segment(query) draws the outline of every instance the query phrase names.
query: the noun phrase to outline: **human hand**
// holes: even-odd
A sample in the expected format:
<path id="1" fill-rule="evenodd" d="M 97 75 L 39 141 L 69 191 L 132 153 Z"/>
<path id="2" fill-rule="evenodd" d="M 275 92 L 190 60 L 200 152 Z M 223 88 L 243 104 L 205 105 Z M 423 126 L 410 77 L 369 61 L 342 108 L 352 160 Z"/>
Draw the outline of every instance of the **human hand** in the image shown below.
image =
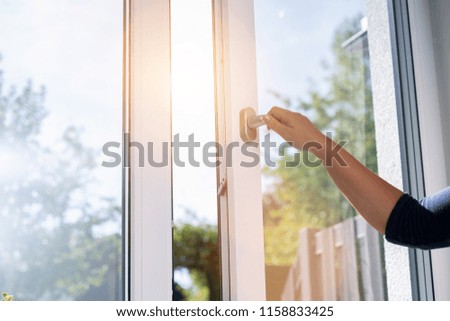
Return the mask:
<path id="1" fill-rule="evenodd" d="M 323 143 L 324 136 L 312 123 L 307 117 L 299 113 L 290 111 L 279 107 L 272 107 L 263 119 L 268 128 L 273 130 L 299 150 L 306 149 L 309 147 L 318 147 L 318 145 Z"/>

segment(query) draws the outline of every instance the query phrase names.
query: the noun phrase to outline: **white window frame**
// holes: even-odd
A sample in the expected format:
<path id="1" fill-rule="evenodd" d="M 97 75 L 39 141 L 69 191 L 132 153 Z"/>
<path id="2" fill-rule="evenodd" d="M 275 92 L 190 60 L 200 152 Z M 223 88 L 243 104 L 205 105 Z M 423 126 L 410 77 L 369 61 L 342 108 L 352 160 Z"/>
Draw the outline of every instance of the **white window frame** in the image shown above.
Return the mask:
<path id="1" fill-rule="evenodd" d="M 125 28 L 127 37 L 125 55 L 126 64 L 125 91 L 125 104 L 129 114 L 130 142 L 139 142 L 146 146 L 147 142 L 152 142 L 157 146 L 165 142 L 171 142 L 170 0 L 125 0 L 129 29 Z M 129 247 L 130 260 L 126 270 L 129 300 L 172 300 L 172 175 L 171 165 L 159 168 L 150 167 L 147 162 L 140 168 L 137 148 L 127 147 L 131 162 L 129 196 L 129 205 L 125 199 L 125 208 L 129 208 L 129 225 L 126 229 L 126 252 Z M 240 166 L 243 156 L 237 147 L 233 152 L 231 167 L 223 166 L 218 169 L 218 182 L 220 214 L 223 298 L 234 300 L 265 300 L 264 240 L 263 235 L 261 179 L 260 167 L 247 168 Z M 225 146 L 231 142 L 240 142 L 239 132 L 239 111 L 248 105 L 257 108 L 256 75 L 256 54 L 253 22 L 254 16 L 252 1 L 214 0 L 214 30 L 217 132 L 217 140 Z M 154 159 L 162 159 L 162 149 L 154 149 Z M 251 22 L 243 25 L 239 21 Z"/>
<path id="2" fill-rule="evenodd" d="M 218 171 L 219 178 L 217 182 L 226 188 L 224 193 L 220 193 L 218 202 L 220 210 L 222 258 L 224 281 L 224 299 L 239 300 L 266 300 L 265 285 L 264 242 L 262 207 L 261 174 L 260 166 L 247 168 L 240 165 L 241 161 L 246 160 L 238 148 L 234 148 L 232 155 L 232 162 L 229 167 L 222 165 Z M 256 46 L 255 41 L 254 12 L 253 0 L 213 0 L 213 5 L 216 96 L 216 104 L 218 131 L 218 142 L 224 147 L 233 142 L 243 143 L 240 138 L 239 115 L 240 110 L 250 106 L 257 110 Z"/>
<path id="3" fill-rule="evenodd" d="M 171 102 L 170 53 L 170 2 L 166 0 L 125 0 L 125 15 L 129 28 L 125 28 L 126 39 L 125 70 L 125 92 L 130 95 L 125 99 L 130 118 L 129 123 L 130 141 L 143 144 L 147 153 L 147 143 L 152 141 L 156 147 L 171 142 Z M 127 255 L 130 255 L 130 262 L 126 269 L 129 300 L 172 300 L 172 206 L 171 163 L 169 158 L 169 165 L 160 168 L 152 167 L 148 164 L 146 154 L 143 168 L 139 166 L 138 149 L 128 145 L 131 169 L 130 174 L 129 207 L 129 225 L 127 229 L 126 244 Z M 163 159 L 163 148 L 154 148 L 154 160 Z"/>
<path id="4" fill-rule="evenodd" d="M 443 89 L 437 82 L 441 81 L 439 73 L 443 70 L 448 72 L 448 66 L 439 61 L 434 42 L 432 24 L 433 18 L 429 1 L 408 1 L 409 16 L 411 29 L 411 41 L 414 64 L 414 76 L 417 98 L 417 108 L 419 117 L 420 137 L 420 143 L 422 148 L 423 170 L 424 182 L 426 194 L 430 195 L 448 186 L 450 176 L 448 172 L 446 161 L 448 157 L 446 150 L 447 139 L 444 119 L 449 116 L 445 109 L 447 107 L 443 98 L 443 94 L 438 91 Z M 450 261 L 450 248 L 445 248 L 431 251 L 431 266 L 434 300 L 450 300 L 450 278 L 448 274 L 448 265 Z M 443 7 L 443 3 L 433 3 L 437 10 Z M 438 50 L 445 51 L 443 43 Z M 442 36 L 445 32 L 443 27 L 440 31 Z M 443 10 L 441 14 L 448 15 L 447 11 Z"/>

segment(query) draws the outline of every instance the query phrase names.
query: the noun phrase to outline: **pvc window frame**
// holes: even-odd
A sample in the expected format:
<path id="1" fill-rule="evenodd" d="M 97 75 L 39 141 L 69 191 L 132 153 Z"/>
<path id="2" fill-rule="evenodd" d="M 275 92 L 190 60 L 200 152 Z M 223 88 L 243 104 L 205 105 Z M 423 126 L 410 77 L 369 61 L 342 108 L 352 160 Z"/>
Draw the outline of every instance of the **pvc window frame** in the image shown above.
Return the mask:
<path id="1" fill-rule="evenodd" d="M 171 185 L 172 175 L 171 158 L 167 167 L 153 167 L 140 159 L 143 155 L 136 143 L 142 143 L 145 151 L 148 141 L 158 145 L 171 142 L 171 100 L 170 23 L 170 2 L 166 0 L 124 0 L 124 76 L 123 80 L 124 140 L 124 155 L 130 166 L 123 169 L 124 248 L 125 256 L 124 263 L 125 300 L 172 300 L 172 189 Z M 163 148 L 155 148 L 153 159 L 163 159 Z"/>
<path id="2" fill-rule="evenodd" d="M 223 300 L 266 300 L 265 283 L 264 243 L 262 205 L 261 170 L 260 166 L 242 167 L 240 162 L 246 160 L 240 148 L 232 148 L 232 163 L 222 164 L 218 169 L 218 190 L 224 192 L 218 193 L 218 201 L 220 218 Z M 243 143 L 240 137 L 239 116 L 240 110 L 250 106 L 257 110 L 256 45 L 253 0 L 213 0 L 213 33 L 215 69 L 217 140 L 223 147 L 231 148 L 231 144 Z M 255 146 L 255 152 L 259 153 L 259 147 Z"/>
<path id="3" fill-rule="evenodd" d="M 125 300 L 172 300 L 172 169 L 171 165 L 159 168 L 149 166 L 146 162 L 139 164 L 139 151 L 133 142 L 160 144 L 171 141 L 171 105 L 170 0 L 124 0 L 124 134 L 124 156 L 130 159 L 130 167 L 124 169 L 124 201 L 125 295 Z M 224 300 L 265 300 L 264 240 L 263 236 L 261 174 L 260 167 L 245 168 L 239 164 L 244 158 L 240 148 L 233 148 L 232 163 L 220 166 L 217 170 L 218 176 L 217 185 L 220 217 L 219 222 L 222 270 L 222 296 Z M 217 141 L 224 146 L 241 141 L 239 135 L 239 111 L 248 105 L 257 108 L 256 73 L 256 59 L 253 0 L 213 0 L 213 37 L 215 74 L 216 126 Z M 153 157 L 158 160 L 163 157 L 156 148 Z"/>
<path id="4" fill-rule="evenodd" d="M 391 39 L 394 61 L 393 60 L 395 86 L 401 155 L 403 184 L 405 191 L 415 198 L 421 198 L 425 196 L 425 188 L 424 171 L 422 155 L 421 140 L 414 67 L 411 39 L 410 21 L 408 4 L 407 0 L 388 0 L 389 15 L 391 30 Z M 413 300 L 434 300 L 434 291 L 431 255 L 430 251 L 426 251 L 415 249 L 409 249 L 412 297 Z"/>

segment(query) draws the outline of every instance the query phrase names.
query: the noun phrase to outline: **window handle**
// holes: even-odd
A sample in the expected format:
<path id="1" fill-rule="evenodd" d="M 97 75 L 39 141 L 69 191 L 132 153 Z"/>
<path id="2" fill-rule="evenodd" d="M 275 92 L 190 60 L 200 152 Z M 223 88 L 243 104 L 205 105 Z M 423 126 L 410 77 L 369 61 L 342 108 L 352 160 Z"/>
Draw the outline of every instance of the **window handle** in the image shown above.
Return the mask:
<path id="1" fill-rule="evenodd" d="M 250 107 L 246 107 L 240 111 L 240 135 L 241 139 L 245 142 L 249 142 L 257 140 L 257 128 L 266 124 L 263 119 L 265 115 L 257 115 L 254 109 Z"/>
<path id="2" fill-rule="evenodd" d="M 265 123 L 263 119 L 265 115 L 255 115 L 250 117 L 249 117 L 247 121 L 247 126 L 251 129 L 255 129 L 261 126 L 265 125 Z"/>

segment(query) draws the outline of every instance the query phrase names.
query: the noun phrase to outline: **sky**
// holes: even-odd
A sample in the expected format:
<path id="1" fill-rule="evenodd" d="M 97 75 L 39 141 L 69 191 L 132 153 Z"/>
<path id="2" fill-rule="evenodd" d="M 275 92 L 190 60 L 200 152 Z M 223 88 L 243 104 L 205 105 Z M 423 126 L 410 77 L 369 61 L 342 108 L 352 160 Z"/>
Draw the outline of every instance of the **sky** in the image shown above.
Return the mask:
<path id="1" fill-rule="evenodd" d="M 101 163 L 101 146 L 108 141 L 120 141 L 121 137 L 122 83 L 122 0 L 57 0 L 1 0 L 0 5 L 0 70 L 2 70 L 6 88 L 13 85 L 20 91 L 29 79 L 37 92 L 44 85 L 46 93 L 45 103 L 49 113 L 42 126 L 41 141 L 47 146 L 53 145 L 62 135 L 65 128 L 72 125 L 82 129 L 82 139 L 84 144 L 94 149 L 98 157 L 97 162 Z M 107 169 L 97 165 L 94 174 L 99 183 L 91 187 L 91 193 L 103 196 L 112 196 L 120 201 L 121 185 L 121 168 Z"/>
<path id="2" fill-rule="evenodd" d="M 259 110 L 264 114 L 273 105 L 280 102 L 267 91 L 272 90 L 290 98 L 298 98 L 304 96 L 311 86 L 318 86 L 323 89 L 323 79 L 326 74 L 321 66 L 323 61 L 332 62 L 331 44 L 336 27 L 344 20 L 365 12 L 365 0 L 255 0 L 255 15 L 257 58 L 258 86 Z"/>
<path id="3" fill-rule="evenodd" d="M 101 167 L 101 148 L 106 141 L 120 141 L 121 128 L 122 34 L 122 0 L 2 0 L 0 4 L 0 53 L 3 58 L 0 64 L 6 84 L 23 87 L 28 78 L 32 80 L 36 88 L 45 86 L 47 93 L 46 104 L 50 113 L 44 124 L 41 139 L 47 144 L 51 145 L 67 126 L 73 125 L 83 128 L 83 141 L 98 152 L 99 157 L 95 175 L 99 182 L 95 188 L 95 193 L 112 196 L 120 200 L 120 168 L 106 169 Z M 266 113 L 271 106 L 280 103 L 267 91 L 274 90 L 290 98 L 302 97 L 312 85 L 323 88 L 324 71 L 321 65 L 323 60 L 331 60 L 330 44 L 336 26 L 345 19 L 364 12 L 364 0 L 255 0 L 255 17 L 257 58 L 259 113 Z M 211 17 L 211 4 L 209 0 L 172 0 L 172 18 L 173 134 L 179 133 L 182 139 L 194 132 L 196 139 L 203 143 L 214 140 L 214 100 Z M 217 223 L 216 186 L 215 169 L 204 167 L 197 168 L 174 168 L 174 215 L 176 220 L 184 217 L 185 208 L 192 210 L 206 221 L 213 224 Z"/>

